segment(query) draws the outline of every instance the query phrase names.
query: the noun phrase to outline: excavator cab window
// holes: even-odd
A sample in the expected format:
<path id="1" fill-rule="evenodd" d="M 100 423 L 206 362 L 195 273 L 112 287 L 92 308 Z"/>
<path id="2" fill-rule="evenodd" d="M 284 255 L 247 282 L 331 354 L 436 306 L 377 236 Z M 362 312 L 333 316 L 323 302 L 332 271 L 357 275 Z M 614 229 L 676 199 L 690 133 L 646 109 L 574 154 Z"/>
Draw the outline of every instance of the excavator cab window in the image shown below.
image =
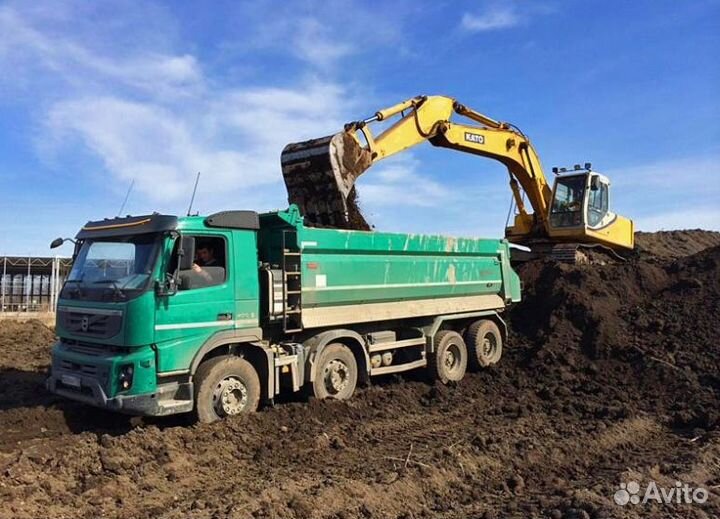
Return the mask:
<path id="1" fill-rule="evenodd" d="M 574 176 L 562 177 L 557 179 L 551 208 L 550 221 L 552 227 L 571 227 L 583 225 L 583 203 L 586 190 L 587 175 L 572 175 Z"/>
<path id="2" fill-rule="evenodd" d="M 594 175 L 591 180 L 591 188 L 589 191 L 589 196 L 587 208 L 587 222 L 590 227 L 594 227 L 600 224 L 607 213 L 609 203 L 608 198 L 609 192 L 607 183 L 600 181 L 600 176 Z"/>

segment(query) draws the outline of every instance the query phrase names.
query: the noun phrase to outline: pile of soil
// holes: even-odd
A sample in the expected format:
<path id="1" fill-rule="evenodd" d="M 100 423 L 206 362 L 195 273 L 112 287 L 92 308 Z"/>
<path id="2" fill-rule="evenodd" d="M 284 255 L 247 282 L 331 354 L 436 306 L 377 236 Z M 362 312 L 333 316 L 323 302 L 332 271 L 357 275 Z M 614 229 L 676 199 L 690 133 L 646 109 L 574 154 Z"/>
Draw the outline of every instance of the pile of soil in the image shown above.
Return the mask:
<path id="1" fill-rule="evenodd" d="M 645 232 L 636 232 L 635 237 L 636 248 L 643 253 L 652 256 L 664 258 L 675 258 L 695 254 L 705 249 L 720 245 L 720 232 L 697 230 L 683 230 L 663 231 L 651 233 Z"/>
<path id="2" fill-rule="evenodd" d="M 0 324 L 0 343 L 2 350 L 0 357 L 0 370 L 21 366 L 26 370 L 33 371 L 44 370 L 48 365 L 50 349 L 55 338 L 54 332 L 37 320 L 32 320 L 25 322 L 20 322 L 12 320 L 2 320 Z"/>
<path id="3" fill-rule="evenodd" d="M 420 374 L 380 379 L 347 402 L 291 401 L 255 414 L 208 425 L 188 425 L 182 418 L 110 420 L 110 415 L 53 399 L 29 404 L 22 397 L 4 397 L 0 420 L 0 518 L 101 516 L 116 517 L 394 518 L 527 517 L 575 518 L 634 517 L 712 517 L 720 514 L 720 326 L 720 246 L 685 255 L 664 236 L 656 241 L 673 254 L 644 254 L 622 264 L 567 265 L 541 261 L 525 264 L 519 271 L 524 283 L 524 300 L 509 313 L 510 336 L 503 360 L 495 367 L 469 375 L 455 387 L 429 384 Z M 710 491 L 706 504 L 617 505 L 612 498 L 622 482 L 634 481 L 670 488 L 678 481 Z M 45 331 L 27 351 L 3 357 L 0 381 L 9 369 L 36 373 L 26 366 L 12 365 L 14 359 L 46 354 L 52 333 Z M 9 442 L 5 417 L 10 410 L 33 418 L 20 424 Z"/>

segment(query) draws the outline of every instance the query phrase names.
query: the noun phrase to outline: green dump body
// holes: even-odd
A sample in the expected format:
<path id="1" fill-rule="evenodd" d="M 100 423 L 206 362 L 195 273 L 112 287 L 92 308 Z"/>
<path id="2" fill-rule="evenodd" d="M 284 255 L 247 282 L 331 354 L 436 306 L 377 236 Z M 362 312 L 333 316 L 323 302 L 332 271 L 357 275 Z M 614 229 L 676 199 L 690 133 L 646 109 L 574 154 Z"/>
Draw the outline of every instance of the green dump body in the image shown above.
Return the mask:
<path id="1" fill-rule="evenodd" d="M 296 208 L 292 205 L 289 210 L 261 215 L 261 228 L 259 236 L 260 256 L 280 265 L 283 252 L 300 252 L 303 327 L 307 328 L 418 316 L 504 308 L 508 303 L 520 301 L 520 280 L 509 264 L 509 246 L 507 240 L 458 238 L 436 235 L 372 232 L 305 227 Z"/>

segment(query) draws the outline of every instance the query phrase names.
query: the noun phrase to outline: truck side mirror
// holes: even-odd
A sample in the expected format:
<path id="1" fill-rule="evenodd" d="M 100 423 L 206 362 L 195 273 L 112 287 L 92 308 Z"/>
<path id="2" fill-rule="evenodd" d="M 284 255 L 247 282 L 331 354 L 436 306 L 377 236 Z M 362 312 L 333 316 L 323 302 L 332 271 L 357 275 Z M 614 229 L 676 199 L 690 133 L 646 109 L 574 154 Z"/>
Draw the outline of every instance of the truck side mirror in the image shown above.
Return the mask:
<path id="1" fill-rule="evenodd" d="M 591 191 L 596 191 L 599 189 L 600 185 L 600 180 L 599 176 L 595 175 L 592 175 L 590 183 L 590 187 Z"/>
<path id="2" fill-rule="evenodd" d="M 59 237 L 57 238 L 51 242 L 50 247 L 52 249 L 59 247 L 63 244 L 65 240 L 63 238 Z"/>
<path id="3" fill-rule="evenodd" d="M 178 289 L 177 282 L 174 275 L 168 274 L 165 280 L 155 282 L 155 292 L 158 297 L 164 297 L 171 296 L 177 293 Z"/>
<path id="4" fill-rule="evenodd" d="M 178 251 L 179 259 L 179 270 L 191 270 L 195 259 L 195 241 L 194 237 L 188 236 L 181 236 L 181 240 L 180 247 Z"/>

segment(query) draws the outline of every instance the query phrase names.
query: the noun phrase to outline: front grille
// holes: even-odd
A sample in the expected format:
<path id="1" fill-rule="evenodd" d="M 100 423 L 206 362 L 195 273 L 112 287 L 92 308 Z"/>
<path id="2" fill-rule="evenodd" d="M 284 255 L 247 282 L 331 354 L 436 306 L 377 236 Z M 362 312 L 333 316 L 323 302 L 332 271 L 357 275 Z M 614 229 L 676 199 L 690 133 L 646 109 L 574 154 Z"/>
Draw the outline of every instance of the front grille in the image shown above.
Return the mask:
<path id="1" fill-rule="evenodd" d="M 122 312 L 118 310 L 112 310 L 90 309 L 67 307 L 62 307 L 58 309 L 58 321 L 65 330 L 76 335 L 83 335 L 95 338 L 108 339 L 118 334 L 121 328 L 122 322 Z"/>
<path id="2" fill-rule="evenodd" d="M 60 367 L 64 370 L 86 375 L 96 376 L 98 372 L 98 367 L 93 365 L 87 364 L 82 364 L 69 361 L 65 360 L 61 360 Z"/>
<path id="3" fill-rule="evenodd" d="M 84 343 L 74 342 L 76 343 L 64 343 L 66 351 L 91 356 L 101 356 L 106 353 L 107 346 L 103 345 L 99 345 Z"/>

